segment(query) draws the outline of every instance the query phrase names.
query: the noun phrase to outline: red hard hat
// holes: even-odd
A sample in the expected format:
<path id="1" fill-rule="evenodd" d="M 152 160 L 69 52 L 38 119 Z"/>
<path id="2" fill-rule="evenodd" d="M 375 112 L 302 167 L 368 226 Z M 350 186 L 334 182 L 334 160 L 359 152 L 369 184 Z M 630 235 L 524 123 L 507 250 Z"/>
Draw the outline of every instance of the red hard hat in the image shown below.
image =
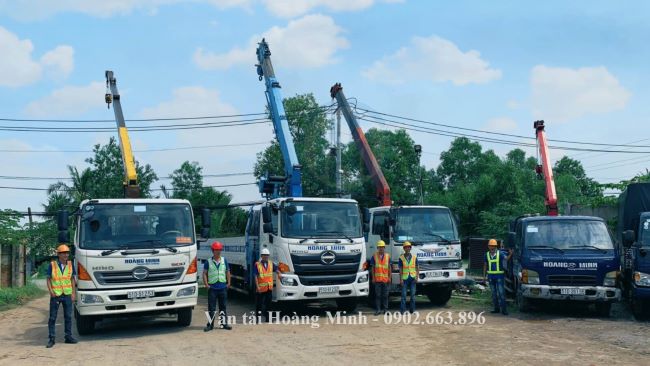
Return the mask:
<path id="1" fill-rule="evenodd" d="M 211 245 L 211 249 L 214 250 L 223 250 L 223 244 L 220 242 L 216 241 Z"/>

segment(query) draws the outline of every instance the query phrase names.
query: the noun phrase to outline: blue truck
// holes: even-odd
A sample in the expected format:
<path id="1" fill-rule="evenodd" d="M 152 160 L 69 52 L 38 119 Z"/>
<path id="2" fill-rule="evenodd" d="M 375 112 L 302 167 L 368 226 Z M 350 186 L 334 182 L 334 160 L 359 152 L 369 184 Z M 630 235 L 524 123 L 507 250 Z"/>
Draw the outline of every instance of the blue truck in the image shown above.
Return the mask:
<path id="1" fill-rule="evenodd" d="M 516 304 L 521 312 L 529 311 L 532 302 L 544 300 L 580 301 L 594 304 L 599 316 L 609 316 L 612 304 L 620 300 L 621 294 L 618 282 L 620 271 L 620 254 L 617 246 L 603 219 L 589 216 L 527 216 L 518 218 L 511 222 L 506 245 L 515 251 L 506 269 L 506 287 L 514 293 Z"/>
<path id="2" fill-rule="evenodd" d="M 625 295 L 630 301 L 633 314 L 638 320 L 648 316 L 650 312 L 650 255 L 648 255 L 650 251 L 650 183 L 636 183 L 628 186 L 619 197 L 617 231 L 618 242 L 623 244 L 624 253 L 623 272 L 623 286 Z"/>

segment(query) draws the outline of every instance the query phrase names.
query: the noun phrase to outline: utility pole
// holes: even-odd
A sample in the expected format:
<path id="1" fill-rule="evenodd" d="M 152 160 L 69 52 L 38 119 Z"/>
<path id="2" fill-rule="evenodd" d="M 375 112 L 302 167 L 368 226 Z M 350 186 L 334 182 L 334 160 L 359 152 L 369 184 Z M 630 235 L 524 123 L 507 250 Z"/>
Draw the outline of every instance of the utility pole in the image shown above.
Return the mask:
<path id="1" fill-rule="evenodd" d="M 341 112 L 340 108 L 337 108 L 336 115 L 337 122 L 336 133 L 336 185 L 337 197 L 341 198 L 342 192 L 342 179 L 341 174 L 342 176 L 341 161 L 341 141 L 340 143 L 341 135 Z"/>
<path id="2" fill-rule="evenodd" d="M 422 146 L 418 144 L 414 146 L 414 147 L 418 160 L 419 183 L 419 205 L 423 205 L 423 184 L 422 169 L 420 161 L 421 161 L 422 147 Z"/>

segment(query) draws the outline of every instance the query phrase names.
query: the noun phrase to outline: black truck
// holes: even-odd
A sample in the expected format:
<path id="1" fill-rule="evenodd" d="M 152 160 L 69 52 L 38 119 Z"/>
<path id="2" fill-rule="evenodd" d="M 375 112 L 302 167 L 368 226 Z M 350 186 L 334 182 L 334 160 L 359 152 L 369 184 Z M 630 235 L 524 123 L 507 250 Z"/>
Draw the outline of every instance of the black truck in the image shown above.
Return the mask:
<path id="1" fill-rule="evenodd" d="M 624 251 L 623 256 L 623 277 L 624 293 L 630 300 L 633 313 L 637 319 L 648 316 L 650 312 L 650 210 L 650 183 L 636 183 L 628 185 L 619 197 L 618 211 L 617 238 L 623 245 Z"/>

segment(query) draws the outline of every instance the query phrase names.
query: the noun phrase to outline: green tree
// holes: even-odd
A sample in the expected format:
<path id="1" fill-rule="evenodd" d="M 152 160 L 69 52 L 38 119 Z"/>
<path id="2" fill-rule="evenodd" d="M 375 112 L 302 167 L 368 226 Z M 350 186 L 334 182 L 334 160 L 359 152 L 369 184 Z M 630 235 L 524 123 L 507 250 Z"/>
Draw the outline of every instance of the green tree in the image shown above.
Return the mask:
<path id="1" fill-rule="evenodd" d="M 327 154 L 328 142 L 325 136 L 331 123 L 326 114 L 319 106 L 312 94 L 304 94 L 284 99 L 284 106 L 291 134 L 296 151 L 297 157 L 301 165 L 303 196 L 319 196 L 333 193 L 335 189 L 335 183 L 333 177 L 333 158 Z M 255 175 L 258 179 L 268 173 L 272 175 L 284 175 L 284 163 L 279 144 L 275 139 L 271 145 L 263 151 L 257 154 L 257 159 L 254 169 Z"/>
<path id="2" fill-rule="evenodd" d="M 15 245 L 20 243 L 24 238 L 24 233 L 21 227 L 20 222 L 22 216 L 18 211 L 7 209 L 3 209 L 5 210 L 0 210 L 0 245 Z"/>

